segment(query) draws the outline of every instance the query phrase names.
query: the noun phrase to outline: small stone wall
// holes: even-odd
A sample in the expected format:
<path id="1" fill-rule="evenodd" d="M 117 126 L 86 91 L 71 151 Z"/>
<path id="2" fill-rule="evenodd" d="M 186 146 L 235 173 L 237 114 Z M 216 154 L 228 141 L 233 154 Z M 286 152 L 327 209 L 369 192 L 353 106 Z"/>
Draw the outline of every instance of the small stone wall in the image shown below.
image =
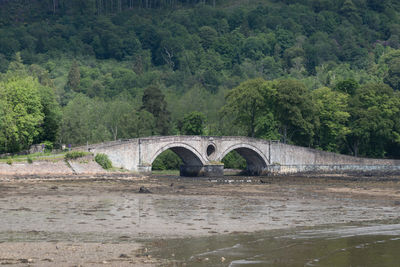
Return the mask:
<path id="1" fill-rule="evenodd" d="M 76 159 L 78 160 L 70 161 L 68 162 L 70 166 L 75 174 L 94 174 L 107 173 L 107 171 L 105 170 L 93 160 L 84 160 Z"/>
<path id="2" fill-rule="evenodd" d="M 88 175 L 95 174 L 99 174 L 108 173 L 108 171 L 104 169 L 94 161 L 91 159 L 84 158 L 70 161 L 68 163 L 62 160 L 56 162 L 44 161 L 37 161 L 32 163 L 22 162 L 13 162 L 11 165 L 6 163 L 0 163 L 0 179 L 2 175 L 3 176 L 32 176 L 30 175 L 45 176 L 69 175 L 84 174 Z"/>
<path id="3" fill-rule="evenodd" d="M 15 176 L 22 175 L 73 175 L 74 173 L 72 169 L 68 167 L 64 161 L 51 162 L 41 161 L 37 161 L 39 162 L 27 163 L 14 162 L 10 165 L 6 163 L 0 163 L 0 175 L 6 175 L 8 176 L 17 175 Z"/>

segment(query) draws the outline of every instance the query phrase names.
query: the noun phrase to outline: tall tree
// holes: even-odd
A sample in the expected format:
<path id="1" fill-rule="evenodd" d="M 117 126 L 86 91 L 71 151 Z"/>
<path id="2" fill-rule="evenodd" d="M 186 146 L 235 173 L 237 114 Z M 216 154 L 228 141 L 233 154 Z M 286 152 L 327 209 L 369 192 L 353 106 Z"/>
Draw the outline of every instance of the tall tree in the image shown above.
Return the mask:
<path id="1" fill-rule="evenodd" d="M 124 137 L 124 138 L 133 137 L 133 133 L 129 133 L 130 124 L 136 124 L 131 119 L 135 112 L 129 100 L 120 97 L 109 102 L 105 103 L 106 108 L 104 116 L 104 120 L 107 127 L 112 134 L 113 141 L 119 138 Z"/>
<path id="2" fill-rule="evenodd" d="M 142 109 L 143 109 L 151 113 L 154 117 L 156 121 L 156 128 L 157 132 L 152 133 L 154 134 L 168 135 L 170 128 L 170 114 L 167 108 L 167 102 L 165 101 L 165 97 L 159 87 L 155 85 L 151 85 L 145 89 L 142 99 Z"/>
<path id="3" fill-rule="evenodd" d="M 315 146 L 324 150 L 335 152 L 339 152 L 340 145 L 344 143 L 346 135 L 350 132 L 347 126 L 347 123 L 350 116 L 348 112 L 348 95 L 340 92 L 334 91 L 326 87 L 325 87 L 314 90 L 311 94 L 313 102 L 315 106 L 316 115 L 319 119 L 319 123 L 316 125 L 315 134 Z"/>
<path id="4" fill-rule="evenodd" d="M 67 89 L 79 92 L 80 90 L 79 85 L 80 87 L 80 80 L 81 78 L 79 66 L 77 61 L 75 60 L 74 60 L 69 71 L 67 81 Z"/>
<path id="5" fill-rule="evenodd" d="M 53 89 L 45 86 L 39 86 L 39 93 L 41 101 L 42 111 L 44 117 L 43 122 L 41 126 L 39 135 L 36 137 L 35 142 L 39 143 L 43 141 L 49 141 L 54 142 L 58 141 L 59 129 L 62 117 L 62 112 L 60 107 L 56 99 L 55 94 Z"/>
<path id="6" fill-rule="evenodd" d="M 226 103 L 222 109 L 222 116 L 232 119 L 234 124 L 239 126 L 248 137 L 256 137 L 256 131 L 258 123 L 262 122 L 268 124 L 274 124 L 274 120 L 272 115 L 272 111 L 268 103 L 270 99 L 275 95 L 275 91 L 268 82 L 260 78 L 249 80 L 240 84 L 229 92 L 226 97 Z"/>
<path id="7" fill-rule="evenodd" d="M 388 142 L 400 143 L 400 134 L 396 126 L 400 113 L 400 98 L 394 93 L 392 88 L 384 84 L 367 84 L 357 89 L 356 93 L 350 102 L 350 112 L 351 116 L 350 125 L 351 132 L 348 136 L 347 141 L 352 152 L 356 156 L 385 157 L 385 147 Z"/>
<path id="8" fill-rule="evenodd" d="M 33 142 L 40 132 L 40 126 L 43 121 L 44 115 L 42 112 L 42 106 L 39 91 L 40 84 L 33 78 L 28 76 L 26 77 L 14 77 L 10 78 L 4 82 L 0 82 L 0 97 L 2 106 L 0 107 L 2 115 L 3 126 L 2 128 L 3 142 L 0 146 L 3 151 L 13 152 L 28 148 Z"/>
<path id="9" fill-rule="evenodd" d="M 274 88 L 276 91 L 274 113 L 280 125 L 280 130 L 285 143 L 289 141 L 301 145 L 311 145 L 312 139 L 314 135 L 314 123 L 316 119 L 315 114 L 314 105 L 307 89 L 303 83 L 295 80 L 281 80 L 273 84 Z"/>
<path id="10" fill-rule="evenodd" d="M 182 120 L 178 122 L 178 127 L 181 133 L 181 134 L 188 135 L 202 135 L 204 132 L 204 126 L 206 119 L 204 114 L 200 112 L 193 112 L 186 114 Z"/>

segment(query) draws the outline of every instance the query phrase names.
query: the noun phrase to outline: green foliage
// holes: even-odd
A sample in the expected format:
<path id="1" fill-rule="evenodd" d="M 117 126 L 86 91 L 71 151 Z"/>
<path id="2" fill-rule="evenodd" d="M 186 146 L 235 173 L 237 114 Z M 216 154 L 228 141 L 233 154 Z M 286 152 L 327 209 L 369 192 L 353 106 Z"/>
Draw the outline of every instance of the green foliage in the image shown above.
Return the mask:
<path id="1" fill-rule="evenodd" d="M 81 79 L 79 67 L 77 61 L 74 61 L 70 69 L 68 76 L 67 85 L 67 89 L 72 90 L 78 92 L 80 91 L 80 77 Z"/>
<path id="2" fill-rule="evenodd" d="M 37 66 L 33 65 L 28 69 L 22 63 L 20 55 L 17 53 L 15 61 L 12 61 L 7 72 L 2 76 L 0 76 L 0 95 L 2 100 L 0 102 L 0 151 L 9 152 L 15 152 L 22 149 L 26 149 L 33 143 L 39 143 L 44 140 L 56 141 L 58 134 L 60 115 L 60 107 L 56 101 L 54 91 L 48 86 L 52 86 L 52 82 L 48 77 L 48 72 Z"/>
<path id="3" fill-rule="evenodd" d="M 104 169 L 111 169 L 112 167 L 112 163 L 106 154 L 98 153 L 95 157 L 95 161 Z"/>
<path id="4" fill-rule="evenodd" d="M 295 80 L 281 80 L 274 84 L 273 87 L 276 91 L 274 102 L 274 113 L 279 124 L 280 132 L 284 142 L 293 142 L 302 145 L 310 145 L 312 142 L 312 138 L 315 133 L 315 126 L 314 122 L 317 118 L 315 116 L 314 104 L 311 99 L 309 93 L 303 83 Z"/>
<path id="5" fill-rule="evenodd" d="M 216 30 L 213 28 L 209 26 L 204 26 L 200 28 L 199 29 L 199 36 L 201 39 L 201 43 L 204 49 L 209 49 L 215 41 L 217 37 L 218 34 Z"/>
<path id="6" fill-rule="evenodd" d="M 85 144 L 88 142 L 100 142 L 106 140 L 110 140 L 112 135 L 107 129 L 105 123 L 104 125 L 103 117 L 106 111 L 103 109 L 106 107 L 102 101 L 89 98 L 82 94 L 77 94 L 68 104 L 63 111 L 63 119 L 61 125 L 61 139 L 63 143 L 72 144 Z"/>
<path id="7" fill-rule="evenodd" d="M 260 123 L 265 124 L 274 123 L 274 119 L 271 113 L 271 107 L 269 101 L 270 99 L 275 93 L 270 84 L 262 79 L 252 79 L 254 80 L 249 80 L 241 84 L 237 87 L 233 89 L 227 94 L 225 106 L 222 109 L 222 115 L 226 118 L 232 119 L 232 123 L 238 126 L 247 136 L 254 137 L 260 137 L 256 135 L 256 129 Z M 272 133 L 275 130 L 271 129 Z M 274 133 L 270 134 L 274 136 Z"/>
<path id="8" fill-rule="evenodd" d="M 314 144 L 315 146 L 324 150 L 335 152 L 339 152 L 340 146 L 344 143 L 345 137 L 351 132 L 347 126 L 347 123 L 350 116 L 348 112 L 348 95 L 343 93 L 334 91 L 327 87 L 323 87 L 312 91 L 311 95 L 315 108 L 316 114 L 319 120 L 319 122 L 316 127 L 316 131 Z"/>
<path id="9" fill-rule="evenodd" d="M 355 156 L 356 155 L 375 157 L 381 157 L 385 156 L 385 144 L 390 143 L 400 143 L 400 135 L 398 125 L 398 119 L 400 116 L 400 100 L 399 95 L 394 93 L 390 87 L 384 84 L 367 84 L 359 88 L 354 96 L 349 102 L 351 119 L 349 124 L 351 131 L 348 137 L 348 144 Z"/>
<path id="10" fill-rule="evenodd" d="M 46 153 L 47 152 L 51 152 L 53 150 L 54 146 L 55 145 L 51 142 L 49 141 L 45 141 L 41 144 L 44 145 Z"/>
<path id="11" fill-rule="evenodd" d="M 243 170 L 246 169 L 247 164 L 245 159 L 237 152 L 234 150 L 230 152 L 222 159 L 222 161 L 224 164 L 224 168 L 229 169 L 239 169 Z"/>
<path id="12" fill-rule="evenodd" d="M 400 24 L 398 20 L 400 9 L 398 1 L 359 0 L 265 1 L 250 2 L 220 1 L 113 1 L 56 1 L 0 1 L 0 152 L 15 152 L 47 140 L 55 144 L 83 144 L 134 137 L 183 133 L 217 135 L 246 135 L 352 154 L 371 156 L 399 157 L 397 107 L 400 79 Z M 371 93 L 370 85 L 384 83 L 391 87 L 389 92 Z M 208 119 L 200 123 L 199 117 L 187 115 L 195 111 L 203 114 Z M 371 96 L 362 95 L 360 87 L 366 89 Z M 374 123 L 373 109 L 381 122 Z M 188 116 L 183 129 L 184 114 Z"/>
<path id="13" fill-rule="evenodd" d="M 13 162 L 12 159 L 7 159 L 6 163 L 9 165 L 12 165 Z"/>
<path id="14" fill-rule="evenodd" d="M 33 142 L 36 137 L 40 134 L 39 130 L 44 118 L 39 91 L 40 84 L 36 80 L 31 77 L 12 77 L 2 82 L 0 80 L 0 98 L 2 99 L 0 109 L 2 125 L 0 137 L 0 150 L 13 152 L 28 148 Z"/>
<path id="15" fill-rule="evenodd" d="M 69 151 L 71 152 L 67 152 L 64 156 L 64 159 L 67 160 L 74 160 L 79 158 L 84 157 L 88 155 L 92 155 L 91 154 L 90 152 L 78 151 Z"/>
<path id="16" fill-rule="evenodd" d="M 31 164 L 33 163 L 33 159 L 29 156 L 27 157 L 27 161 L 30 165 Z"/>
<path id="17" fill-rule="evenodd" d="M 185 115 L 183 119 L 183 120 L 178 122 L 178 127 L 180 131 L 181 134 L 186 135 L 202 135 L 204 132 L 204 125 L 206 121 L 205 115 L 203 113 L 199 112 L 192 112 L 190 113 Z"/>
<path id="18" fill-rule="evenodd" d="M 347 80 L 340 81 L 336 84 L 335 89 L 336 90 L 337 90 L 350 95 L 354 95 L 359 85 L 356 81 L 352 79 L 349 79 Z"/>
<path id="19" fill-rule="evenodd" d="M 393 89 L 400 90 L 400 57 L 396 57 L 396 58 L 391 59 L 388 64 L 388 72 L 385 78 L 384 77 L 384 82 L 391 86 Z"/>
<path id="20" fill-rule="evenodd" d="M 153 161 L 152 168 L 154 170 L 179 170 L 180 166 L 181 164 L 182 166 L 182 161 L 177 154 L 170 150 L 167 150 L 163 152 Z"/>
<path id="21" fill-rule="evenodd" d="M 39 86 L 39 93 L 41 101 L 42 108 L 42 112 L 44 116 L 43 122 L 39 130 L 39 135 L 34 139 L 35 143 L 38 143 L 43 140 L 46 140 L 50 142 L 56 142 L 59 137 L 59 132 L 60 124 L 62 117 L 62 112 L 60 106 L 56 100 L 56 96 L 53 89 L 47 86 Z M 47 83 L 51 83 L 51 81 L 46 82 L 42 76 L 42 82 L 46 84 Z"/>
<path id="22" fill-rule="evenodd" d="M 165 97 L 158 86 L 152 85 L 145 89 L 142 99 L 143 104 L 142 109 L 143 109 L 149 112 L 153 115 L 155 120 L 156 128 L 158 134 L 164 135 L 168 134 L 170 125 L 169 126 L 170 120 L 170 115 L 167 109 L 167 102 L 165 101 Z M 156 132 L 151 133 L 155 134 Z"/>

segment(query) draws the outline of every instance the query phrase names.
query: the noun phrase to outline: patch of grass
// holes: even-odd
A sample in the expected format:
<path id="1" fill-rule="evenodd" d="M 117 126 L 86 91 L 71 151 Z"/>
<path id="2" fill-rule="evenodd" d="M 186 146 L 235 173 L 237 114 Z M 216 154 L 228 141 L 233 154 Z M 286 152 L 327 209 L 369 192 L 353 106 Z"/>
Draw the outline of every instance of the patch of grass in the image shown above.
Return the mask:
<path id="1" fill-rule="evenodd" d="M 33 159 L 29 156 L 27 157 L 27 161 L 30 165 L 31 164 L 33 163 Z"/>
<path id="2" fill-rule="evenodd" d="M 224 163 L 219 161 L 211 161 L 209 162 L 213 165 L 224 165 Z"/>
<path id="3" fill-rule="evenodd" d="M 63 158 L 65 153 L 54 154 L 49 152 L 46 153 L 38 152 L 36 153 L 35 153 L 27 155 L 19 155 L 9 156 L 4 158 L 0 158 L 0 162 L 4 162 L 5 163 L 9 160 L 7 159 L 12 159 L 13 162 L 28 162 L 28 158 L 30 158 L 33 160 L 31 161 L 48 160 L 54 160 L 61 159 Z"/>
<path id="4" fill-rule="evenodd" d="M 64 159 L 67 160 L 72 160 L 84 157 L 88 155 L 90 155 L 93 153 L 81 151 L 69 151 L 71 152 L 67 152 L 64 156 Z"/>
<path id="5" fill-rule="evenodd" d="M 98 153 L 100 154 L 96 154 L 95 159 L 95 160 L 99 165 L 103 167 L 103 169 L 111 169 L 112 167 L 112 163 L 106 154 Z"/>

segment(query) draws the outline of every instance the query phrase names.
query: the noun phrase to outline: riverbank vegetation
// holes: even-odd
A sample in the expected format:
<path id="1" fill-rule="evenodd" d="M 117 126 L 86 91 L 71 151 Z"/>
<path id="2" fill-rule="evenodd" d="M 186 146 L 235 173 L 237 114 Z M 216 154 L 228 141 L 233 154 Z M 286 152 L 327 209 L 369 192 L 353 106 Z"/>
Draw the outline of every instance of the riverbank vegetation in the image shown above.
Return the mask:
<path id="1" fill-rule="evenodd" d="M 15 152 L 26 149 L 32 144 L 47 141 L 57 146 L 64 144 L 80 145 L 118 139 L 157 135 L 194 134 L 207 135 L 245 135 L 358 156 L 400 158 L 400 4 L 396 1 L 357 0 L 241 1 L 225 0 L 203 1 L 147 1 L 107 0 L 73 1 L 55 0 L 49 1 L 0 1 L 0 153 Z M 159 160 L 159 169 L 170 169 Z M 232 155 L 232 162 L 237 161 L 237 155 Z"/>

